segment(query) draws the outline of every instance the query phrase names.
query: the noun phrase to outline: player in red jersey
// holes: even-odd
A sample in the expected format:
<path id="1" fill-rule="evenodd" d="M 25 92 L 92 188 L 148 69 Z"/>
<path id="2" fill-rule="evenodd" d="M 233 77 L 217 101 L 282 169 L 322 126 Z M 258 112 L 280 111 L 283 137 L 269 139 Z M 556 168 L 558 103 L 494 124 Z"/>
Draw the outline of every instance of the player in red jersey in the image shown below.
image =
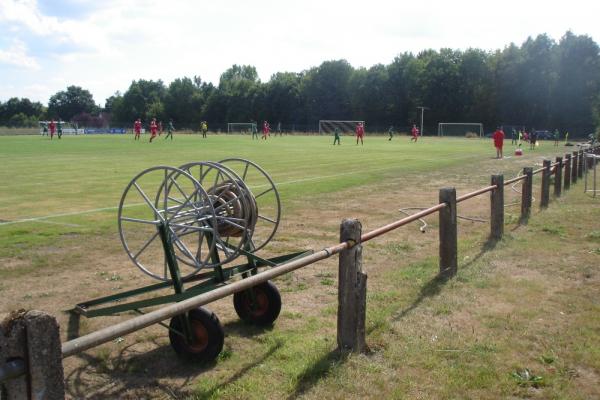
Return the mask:
<path id="1" fill-rule="evenodd" d="M 505 135 L 503 131 L 502 131 L 500 127 L 498 127 L 494 133 L 493 135 L 494 145 L 496 149 L 497 153 L 497 159 L 502 159 L 503 157 L 503 143 Z"/>
<path id="2" fill-rule="evenodd" d="M 355 129 L 357 141 L 356 142 L 357 146 L 360 139 L 361 145 L 364 145 L 363 141 L 364 135 L 364 127 L 362 122 L 359 122 L 356 127 Z"/>
<path id="3" fill-rule="evenodd" d="M 264 139 L 266 140 L 269 135 L 270 131 L 270 126 L 268 122 L 266 121 L 264 121 L 263 126 L 263 132 L 262 139 Z"/>
<path id="4" fill-rule="evenodd" d="M 56 125 L 54 120 L 52 119 L 49 124 L 49 127 L 50 137 L 52 141 L 56 128 Z"/>
<path id="5" fill-rule="evenodd" d="M 157 125 L 156 118 L 153 118 L 151 122 L 150 127 L 151 134 L 150 143 L 157 135 L 157 130 L 158 126 Z"/>
<path id="6" fill-rule="evenodd" d="M 134 131 L 135 137 L 134 135 L 134 140 L 140 139 L 141 130 L 142 124 L 140 119 L 138 118 L 134 123 Z"/>
<path id="7" fill-rule="evenodd" d="M 417 142 L 419 134 L 419 130 L 414 123 L 413 126 L 411 130 L 411 134 L 412 136 L 411 141 L 413 141 Z"/>

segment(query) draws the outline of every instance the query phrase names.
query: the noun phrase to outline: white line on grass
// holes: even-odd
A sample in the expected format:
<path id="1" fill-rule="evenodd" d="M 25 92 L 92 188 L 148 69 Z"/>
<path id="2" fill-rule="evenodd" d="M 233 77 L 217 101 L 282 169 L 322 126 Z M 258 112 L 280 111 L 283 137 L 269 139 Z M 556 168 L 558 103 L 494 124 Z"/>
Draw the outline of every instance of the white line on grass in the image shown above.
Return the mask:
<path id="1" fill-rule="evenodd" d="M 48 224 L 57 225 L 61 225 L 71 227 L 84 227 L 84 225 L 69 223 L 53 221 L 43 220 L 38 220 L 37 222 Z"/>
<path id="2" fill-rule="evenodd" d="M 29 222 L 40 221 L 45 220 L 50 218 L 54 218 L 87 214 L 104 211 L 115 210 L 119 208 L 115 206 L 113 207 L 107 207 L 81 211 L 66 213 L 54 214 L 43 216 L 23 219 L 4 222 L 0 222 L 0 226 Z M 286 181 L 284 182 L 277 183 L 278 186 L 300 183 L 310 181 L 317 181 L 349 175 L 354 175 L 358 173 L 357 171 L 346 172 L 337 174 L 317 176 Z M 383 168 L 378 168 L 364 171 L 360 171 L 360 174 L 389 170 L 393 169 L 394 167 L 387 167 Z M 252 186 L 252 189 L 259 188 L 268 187 L 269 184 Z M 145 203 L 129 204 L 125 207 L 132 207 L 145 204 Z"/>
<path id="3" fill-rule="evenodd" d="M 51 218 L 57 218 L 61 217 L 88 214 L 103 211 L 114 210 L 119 208 L 115 206 L 116 207 L 107 207 L 88 210 L 72 212 L 67 213 L 53 214 L 45 216 L 36 217 L 17 220 L 4 222 L 0 222 L 0 226 L 20 223 L 40 221 Z M 138 205 L 140 204 L 132 204 L 125 207 L 129 207 Z"/>

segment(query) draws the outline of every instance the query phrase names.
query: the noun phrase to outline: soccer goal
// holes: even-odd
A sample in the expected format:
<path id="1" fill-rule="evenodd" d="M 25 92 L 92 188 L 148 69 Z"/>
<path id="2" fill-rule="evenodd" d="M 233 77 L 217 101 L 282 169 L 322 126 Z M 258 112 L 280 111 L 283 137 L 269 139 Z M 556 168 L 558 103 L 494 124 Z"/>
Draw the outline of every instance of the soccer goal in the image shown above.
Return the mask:
<path id="1" fill-rule="evenodd" d="M 227 126 L 227 133 L 250 133 L 254 130 L 255 132 L 257 128 L 257 124 L 253 122 L 250 122 L 246 123 L 228 123 Z"/>
<path id="2" fill-rule="evenodd" d="M 438 136 L 462 136 L 462 137 L 473 134 L 483 138 L 484 132 L 482 123 L 438 123 Z"/>
<path id="3" fill-rule="evenodd" d="M 79 128 L 75 125 L 66 122 L 61 120 L 60 122 L 62 131 L 62 134 L 67 135 L 71 135 L 84 134 L 84 129 Z M 38 121 L 40 135 L 44 135 L 44 126 L 48 132 L 49 128 L 50 121 Z M 59 121 L 55 121 L 56 127 L 55 129 L 58 129 L 58 125 Z"/>
<path id="4" fill-rule="evenodd" d="M 338 129 L 341 134 L 350 133 L 354 133 L 358 123 L 362 123 L 364 127 L 365 125 L 364 121 L 351 121 L 329 120 L 319 120 L 319 134 L 329 134 L 334 132 L 336 128 Z"/>

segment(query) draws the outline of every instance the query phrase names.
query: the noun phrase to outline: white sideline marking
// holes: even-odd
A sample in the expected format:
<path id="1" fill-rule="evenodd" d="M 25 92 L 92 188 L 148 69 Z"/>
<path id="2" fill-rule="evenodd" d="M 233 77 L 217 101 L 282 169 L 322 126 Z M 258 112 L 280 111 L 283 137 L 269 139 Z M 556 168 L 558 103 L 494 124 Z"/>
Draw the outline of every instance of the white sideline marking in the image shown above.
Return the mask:
<path id="1" fill-rule="evenodd" d="M 43 216 L 23 219 L 11 221 L 3 222 L 0 223 L 0 226 L 28 222 L 41 221 L 50 218 L 55 218 L 67 216 L 70 216 L 86 214 L 98 212 L 118 209 L 118 207 L 108 207 L 100 208 L 89 210 L 79 211 L 66 213 L 54 214 Z M 137 204 L 127 205 L 126 207 L 136 206 Z"/>
<path id="2" fill-rule="evenodd" d="M 38 222 L 44 223 L 46 224 L 61 225 L 71 227 L 84 227 L 83 225 L 70 223 L 60 222 L 44 220 L 39 220 Z"/>
<path id="3" fill-rule="evenodd" d="M 0 222 L 0 226 L 29 222 L 42 221 L 51 218 L 88 214 L 102 211 L 117 210 L 117 205 L 112 207 L 106 207 L 88 210 L 56 214 L 52 214 L 44 216 L 28 218 L 17 220 L 4 222 Z M 298 179 L 277 183 L 278 186 L 299 183 L 309 181 L 321 180 L 343 176 L 357 174 L 357 171 L 351 171 L 337 174 L 320 176 Z M 393 169 L 393 167 L 387 167 L 385 168 L 380 168 L 364 171 L 360 171 L 361 174 Z M 138 203 L 136 204 L 130 204 L 124 207 L 132 207 L 146 204 L 144 203 Z M 269 184 L 252 186 L 253 189 L 258 188 L 267 187 Z M 74 224 L 70 224 L 64 223 L 64 225 L 76 225 Z"/>

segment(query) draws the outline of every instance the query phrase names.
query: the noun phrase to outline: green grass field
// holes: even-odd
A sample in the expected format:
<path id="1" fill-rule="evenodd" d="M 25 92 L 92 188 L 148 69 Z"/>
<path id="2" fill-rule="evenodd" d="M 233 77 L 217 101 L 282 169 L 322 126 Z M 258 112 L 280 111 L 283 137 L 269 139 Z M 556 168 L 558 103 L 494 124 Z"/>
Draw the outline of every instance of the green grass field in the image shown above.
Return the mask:
<path id="1" fill-rule="evenodd" d="M 367 138 L 365 146 L 357 146 L 351 137 L 344 137 L 342 146 L 332 146 L 332 137 L 287 136 L 253 141 L 247 136 L 214 136 L 204 139 L 197 136 L 180 135 L 170 142 L 160 137 L 151 144 L 146 137 L 136 143 L 131 136 L 99 135 L 95 136 L 66 136 L 61 140 L 50 140 L 37 136 L 0 136 L 0 156 L 4 164 L 0 174 L 0 179 L 3 183 L 0 195 L 0 223 L 39 218 L 35 221 L 0 225 L 2 251 L 6 253 L 15 243 L 43 241 L 47 238 L 53 238 L 62 231 L 75 232 L 115 228 L 116 208 L 123 190 L 129 181 L 142 170 L 157 165 L 177 166 L 191 161 L 218 160 L 230 157 L 241 157 L 257 162 L 270 174 L 279 188 L 284 210 L 289 211 L 294 199 L 318 198 L 320 195 L 370 183 L 381 182 L 392 177 L 434 170 L 487 157 L 493 154 L 489 141 L 452 139 L 441 140 L 426 138 L 417 144 L 412 143 L 405 137 L 399 137 L 390 143 L 385 137 Z"/>
<path id="2" fill-rule="evenodd" d="M 517 205 L 505 209 L 505 239 L 491 246 L 486 240 L 490 225 L 459 219 L 459 267 L 457 277 L 445 283 L 437 279 L 437 216 L 428 217 L 429 229 L 422 235 L 415 223 L 364 244 L 363 261 L 368 276 L 367 321 L 368 355 L 349 355 L 336 352 L 337 258 L 332 258 L 276 279 L 284 307 L 274 327 L 265 330 L 241 324 L 227 298 L 209 305 L 226 329 L 225 348 L 213 365 L 182 364 L 172 352 L 165 330 L 156 325 L 64 360 L 68 398 L 289 399 L 363 399 L 467 399 L 582 399 L 599 398 L 600 362 L 600 272 L 600 233 L 598 200 L 583 194 L 581 181 L 542 212 L 536 202 L 528 225 L 518 225 L 518 195 L 507 187 L 504 197 Z M 367 137 L 364 146 L 356 146 L 351 137 L 343 137 L 341 146 L 332 146 L 332 137 L 287 136 L 257 142 L 243 136 L 176 136 L 174 141 L 134 142 L 131 136 L 64 136 L 62 142 L 35 136 L 0 136 L 0 183 L 0 313 L 19 308 L 43 309 L 58 317 L 63 341 L 71 327 L 64 311 L 80 301 L 155 282 L 138 271 L 127 258 L 117 237 L 117 206 L 124 187 L 141 170 L 159 164 L 176 166 L 191 161 L 243 157 L 256 162 L 269 172 L 277 184 L 283 200 L 283 221 L 279 233 L 266 251 L 277 255 L 301 249 L 319 249 L 337 242 L 341 218 L 359 217 L 365 231 L 403 217 L 398 207 L 435 205 L 439 187 L 455 186 L 459 194 L 488 185 L 491 173 L 504 173 L 507 180 L 526 166 L 538 167 L 543 159 L 573 150 L 544 142 L 535 152 L 525 151 L 525 156 L 496 160 L 491 140 L 426 137 L 415 145 L 406 137 Z M 460 204 L 460 215 L 488 217 L 490 196 L 484 195 Z M 130 315 L 80 320 L 79 333 L 84 334 L 134 316 Z M 534 194 L 539 193 L 539 176 L 534 177 Z M 507 144 L 506 156 L 514 149 Z"/>

